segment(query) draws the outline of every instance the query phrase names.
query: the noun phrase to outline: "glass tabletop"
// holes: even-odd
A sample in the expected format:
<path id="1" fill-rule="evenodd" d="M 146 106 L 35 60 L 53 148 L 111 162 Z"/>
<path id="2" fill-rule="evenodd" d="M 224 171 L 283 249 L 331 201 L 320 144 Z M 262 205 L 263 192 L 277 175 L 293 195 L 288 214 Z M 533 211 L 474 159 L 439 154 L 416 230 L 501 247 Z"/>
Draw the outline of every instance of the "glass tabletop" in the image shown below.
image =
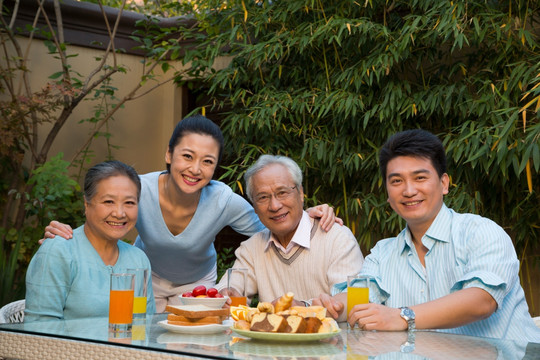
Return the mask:
<path id="1" fill-rule="evenodd" d="M 462 358 L 479 359 L 540 359 L 540 344 L 526 343 L 449 334 L 435 331 L 417 331 L 412 335 L 405 332 L 374 332 L 348 328 L 346 323 L 340 324 L 341 332 L 331 338 L 311 340 L 305 337 L 298 342 L 251 339 L 240 336 L 225 326 L 212 333 L 206 333 L 200 329 L 192 332 L 183 330 L 179 333 L 166 328 L 162 325 L 166 319 L 166 314 L 159 314 L 135 321 L 130 336 L 113 334 L 108 331 L 108 318 L 95 318 L 14 324 L 0 324 L 0 357 L 8 355 L 2 345 L 7 343 L 1 335 L 33 336 L 48 339 L 57 339 L 70 340 L 73 345 L 91 343 L 99 347 L 116 346 L 138 351 L 150 351 L 179 356 L 222 359 L 273 359 L 277 358 L 316 359 L 345 359 L 349 360 L 418 358 L 437 359 Z"/>

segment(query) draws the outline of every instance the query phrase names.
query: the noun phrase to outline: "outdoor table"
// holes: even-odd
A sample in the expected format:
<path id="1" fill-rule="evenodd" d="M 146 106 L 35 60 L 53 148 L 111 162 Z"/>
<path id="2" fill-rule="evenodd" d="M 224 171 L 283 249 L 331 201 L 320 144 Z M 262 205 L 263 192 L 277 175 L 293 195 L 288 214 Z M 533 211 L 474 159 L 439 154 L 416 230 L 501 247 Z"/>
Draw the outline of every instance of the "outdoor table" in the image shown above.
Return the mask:
<path id="1" fill-rule="evenodd" d="M 432 331 L 414 331 L 414 339 L 405 332 L 362 331 L 357 328 L 349 330 L 346 323 L 340 324 L 341 332 L 335 337 L 318 341 L 293 343 L 283 342 L 272 342 L 242 338 L 229 330 L 216 334 L 182 334 L 170 332 L 159 326 L 158 321 L 166 320 L 166 314 L 157 314 L 138 321 L 136 328 L 129 337 L 114 337 L 108 330 L 108 318 L 94 318 L 13 324 L 0 324 L 0 358 L 35 359 L 165 359 L 192 358 L 225 359 L 345 359 L 349 360 L 372 359 L 413 359 L 417 358 L 438 359 L 540 359 L 540 344 L 483 338 L 450 334 Z M 414 348 L 409 344 L 414 341 Z"/>

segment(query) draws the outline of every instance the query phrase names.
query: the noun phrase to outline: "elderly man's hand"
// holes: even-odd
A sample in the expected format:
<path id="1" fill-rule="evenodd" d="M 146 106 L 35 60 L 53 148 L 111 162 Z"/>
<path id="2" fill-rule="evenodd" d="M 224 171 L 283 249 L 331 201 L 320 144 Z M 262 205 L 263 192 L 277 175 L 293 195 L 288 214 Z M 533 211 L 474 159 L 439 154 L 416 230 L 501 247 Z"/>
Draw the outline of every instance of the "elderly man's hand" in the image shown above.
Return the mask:
<path id="1" fill-rule="evenodd" d="M 343 219 L 336 217 L 334 213 L 334 209 L 327 204 L 322 204 L 306 210 L 310 217 L 315 218 L 320 218 L 320 224 L 324 231 L 329 231 L 335 223 L 338 223 L 339 225 L 343 225 Z"/>
<path id="2" fill-rule="evenodd" d="M 240 297 L 242 296 L 239 292 L 232 288 L 226 289 L 228 288 L 225 288 L 221 290 L 220 289 L 219 293 L 224 296 L 228 296 L 230 298 L 227 298 L 226 302 L 223 307 L 224 308 L 229 308 L 231 305 L 231 301 L 230 297 Z"/>
<path id="3" fill-rule="evenodd" d="M 338 318 L 344 310 L 345 307 L 343 302 L 341 302 L 339 297 L 332 297 L 327 294 L 321 294 L 319 297 L 313 300 L 313 305 L 322 306 L 326 308 L 329 315 L 333 318 L 337 320 Z"/>

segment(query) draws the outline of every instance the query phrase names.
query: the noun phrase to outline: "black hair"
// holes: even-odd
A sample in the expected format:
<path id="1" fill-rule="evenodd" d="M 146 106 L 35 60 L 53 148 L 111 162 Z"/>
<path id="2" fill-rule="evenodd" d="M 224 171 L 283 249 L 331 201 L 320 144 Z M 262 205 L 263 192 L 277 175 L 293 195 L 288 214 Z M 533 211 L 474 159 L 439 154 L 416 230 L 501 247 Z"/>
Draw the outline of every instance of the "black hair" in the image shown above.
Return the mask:
<path id="1" fill-rule="evenodd" d="M 430 160 L 435 169 L 440 177 L 447 172 L 447 161 L 444 147 L 439 138 L 426 130 L 417 129 L 407 130 L 395 134 L 389 138 L 379 152 L 379 164 L 381 173 L 384 179 L 386 179 L 387 164 L 392 159 L 399 156 L 408 156 L 424 158 Z"/>
<path id="2" fill-rule="evenodd" d="M 90 201 L 96 193 L 98 184 L 103 180 L 115 176 L 125 176 L 131 180 L 137 187 L 137 199 L 140 200 L 141 186 L 140 179 L 136 171 L 130 166 L 116 160 L 106 161 L 95 165 L 87 171 L 84 183 L 84 196 L 86 201 Z"/>
<path id="3" fill-rule="evenodd" d="M 201 115 L 194 115 L 181 120 L 176 126 L 171 136 L 168 147 L 168 151 L 172 154 L 175 147 L 185 135 L 193 133 L 203 135 L 208 135 L 215 139 L 219 146 L 218 160 L 216 168 L 221 159 L 224 145 L 224 140 L 223 135 L 219 127 L 213 122 L 207 118 Z M 167 164 L 167 172 L 170 172 L 170 164 Z"/>

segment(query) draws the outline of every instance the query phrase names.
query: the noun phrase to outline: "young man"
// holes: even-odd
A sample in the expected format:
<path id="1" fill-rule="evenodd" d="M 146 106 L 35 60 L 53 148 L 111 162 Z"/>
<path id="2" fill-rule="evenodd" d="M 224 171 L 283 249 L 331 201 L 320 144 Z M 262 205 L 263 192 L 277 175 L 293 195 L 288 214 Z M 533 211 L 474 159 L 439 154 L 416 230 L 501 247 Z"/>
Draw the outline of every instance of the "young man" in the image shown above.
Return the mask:
<path id="1" fill-rule="evenodd" d="M 437 137 L 425 130 L 408 130 L 396 134 L 389 139 L 380 151 L 380 169 L 386 185 L 389 205 L 407 222 L 406 228 L 396 237 L 379 241 L 366 258 L 361 274 L 372 278 L 370 285 L 370 303 L 355 306 L 348 315 L 348 321 L 353 327 L 356 323 L 365 330 L 445 329 L 449 332 L 486 337 L 540 342 L 540 330 L 534 324 L 528 312 L 528 307 L 518 277 L 519 263 L 511 240 L 504 230 L 492 221 L 477 215 L 457 213 L 445 206 L 442 197 L 448 193 L 449 179 L 446 169 L 446 158 L 443 146 Z M 315 303 L 323 303 L 336 318 L 339 313 L 332 307 L 341 308 L 346 299 L 346 293 L 341 293 L 332 298 L 323 294 Z"/>
<path id="2" fill-rule="evenodd" d="M 363 257 L 355 237 L 347 227 L 335 223 L 328 232 L 323 230 L 318 220 L 311 219 L 303 209 L 304 201 L 301 170 L 294 160 L 284 156 L 263 155 L 245 172 L 246 192 L 260 220 L 267 229 L 254 235 L 240 245 L 236 252 L 235 268 L 248 268 L 245 290 L 248 299 L 257 293 L 260 301 L 273 302 L 288 292 L 294 292 L 295 305 L 307 304 L 322 293 L 330 293 L 332 286 L 346 280 L 347 276 L 358 273 L 363 263 Z M 223 295 L 232 295 L 227 290 L 227 275 L 225 275 L 216 287 Z M 234 289 L 242 291 L 244 286 L 239 277 L 230 279 Z"/>

